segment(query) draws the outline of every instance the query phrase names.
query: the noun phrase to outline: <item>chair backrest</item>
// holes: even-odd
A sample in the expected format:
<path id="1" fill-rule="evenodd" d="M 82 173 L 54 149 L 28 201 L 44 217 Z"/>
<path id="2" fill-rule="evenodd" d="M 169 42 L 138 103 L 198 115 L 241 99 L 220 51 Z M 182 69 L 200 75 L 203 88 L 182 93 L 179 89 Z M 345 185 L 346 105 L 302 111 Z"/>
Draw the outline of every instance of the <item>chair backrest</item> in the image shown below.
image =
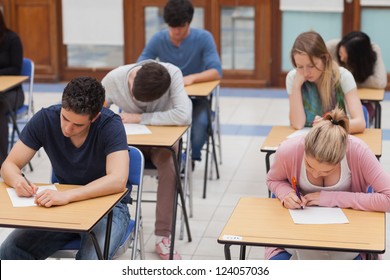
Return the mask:
<path id="1" fill-rule="evenodd" d="M 28 103 L 27 101 L 28 109 L 28 116 L 30 117 L 34 114 L 33 93 L 34 77 L 35 67 L 34 63 L 31 59 L 27 58 L 23 58 L 23 61 L 21 73 L 22 76 L 27 76 L 29 77 L 28 84 Z"/>
<path id="2" fill-rule="evenodd" d="M 362 105 L 363 112 L 366 124 L 366 128 L 369 128 L 369 113 L 365 105 Z"/>
<path id="3" fill-rule="evenodd" d="M 137 186 L 137 193 L 135 214 L 128 227 L 126 233 L 121 241 L 120 246 L 114 257 L 114 259 L 125 252 L 132 243 L 132 259 L 136 259 L 138 242 L 143 243 L 143 235 L 141 227 L 141 218 L 142 220 L 141 212 L 142 190 L 144 166 L 145 163 L 143 153 L 137 148 L 129 145 L 128 150 L 130 159 L 128 181 L 133 186 Z M 73 253 L 66 252 L 69 250 L 78 250 L 80 243 L 80 239 L 76 238 L 68 243 L 60 250 L 50 257 L 63 258 L 74 258 Z M 53 171 L 51 177 L 51 183 L 57 183 L 58 181 Z M 142 259 L 144 254 L 143 244 L 140 243 L 141 257 Z"/>

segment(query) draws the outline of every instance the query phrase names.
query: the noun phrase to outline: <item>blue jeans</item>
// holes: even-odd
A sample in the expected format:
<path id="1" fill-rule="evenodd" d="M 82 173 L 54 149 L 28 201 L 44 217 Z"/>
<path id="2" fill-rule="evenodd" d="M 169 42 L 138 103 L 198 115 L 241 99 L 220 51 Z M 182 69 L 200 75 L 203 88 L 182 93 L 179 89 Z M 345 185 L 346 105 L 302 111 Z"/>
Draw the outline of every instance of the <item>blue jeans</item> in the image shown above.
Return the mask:
<path id="1" fill-rule="evenodd" d="M 5 260 L 42 260 L 47 258 L 60 249 L 71 240 L 81 236 L 81 245 L 75 259 L 88 260 L 97 259 L 95 248 L 90 237 L 86 233 L 80 234 L 76 233 L 58 232 L 23 229 L 14 229 L 2 244 L 0 248 L 0 259 Z M 125 233 L 130 220 L 127 204 L 119 202 L 113 209 L 113 215 L 109 255 L 110 260 L 120 246 L 120 242 Z M 107 220 L 106 215 L 93 229 L 101 249 L 103 252 Z"/>
<path id="2" fill-rule="evenodd" d="M 291 258 L 291 254 L 287 253 L 289 252 L 283 251 L 278 254 L 270 258 L 270 260 L 289 260 Z M 362 260 L 361 256 L 359 255 L 358 255 L 353 259 L 356 260 Z"/>
<path id="3" fill-rule="evenodd" d="M 208 138 L 208 105 L 207 100 L 202 100 L 198 98 L 193 98 L 192 101 L 193 106 L 192 121 L 191 135 L 192 153 L 192 160 L 201 161 L 201 151 L 203 146 L 206 142 Z"/>

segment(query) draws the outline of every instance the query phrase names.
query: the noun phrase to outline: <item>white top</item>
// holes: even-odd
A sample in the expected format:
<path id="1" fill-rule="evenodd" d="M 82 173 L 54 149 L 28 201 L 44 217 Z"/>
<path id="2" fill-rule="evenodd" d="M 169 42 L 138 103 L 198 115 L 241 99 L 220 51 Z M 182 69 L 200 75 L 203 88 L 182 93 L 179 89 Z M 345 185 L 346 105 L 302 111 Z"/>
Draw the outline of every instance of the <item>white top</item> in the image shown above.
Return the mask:
<path id="1" fill-rule="evenodd" d="M 340 84 L 344 95 L 348 94 L 351 90 L 357 87 L 356 83 L 353 76 L 350 71 L 349 71 L 343 67 L 339 67 L 340 75 Z M 292 92 L 293 83 L 296 73 L 296 69 L 291 69 L 293 70 L 290 70 L 286 78 L 286 89 L 289 96 Z"/>
<path id="2" fill-rule="evenodd" d="M 349 168 L 346 156 L 340 161 L 341 169 L 341 173 L 339 181 L 335 185 L 331 186 L 318 186 L 314 185 L 308 180 L 306 166 L 304 160 L 302 160 L 301 173 L 299 179 L 299 185 L 301 190 L 304 194 L 321 191 L 350 191 L 350 188 L 352 179 L 351 172 Z"/>

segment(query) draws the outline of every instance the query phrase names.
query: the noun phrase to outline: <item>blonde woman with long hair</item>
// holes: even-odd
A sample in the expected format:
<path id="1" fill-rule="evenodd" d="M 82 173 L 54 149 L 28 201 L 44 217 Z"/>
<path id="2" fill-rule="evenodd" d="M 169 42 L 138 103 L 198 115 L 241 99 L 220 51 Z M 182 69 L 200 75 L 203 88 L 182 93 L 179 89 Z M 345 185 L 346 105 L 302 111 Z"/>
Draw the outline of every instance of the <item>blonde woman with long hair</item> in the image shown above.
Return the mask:
<path id="1" fill-rule="evenodd" d="M 318 33 L 312 31 L 302 33 L 297 37 L 291 50 L 291 58 L 294 69 L 289 72 L 286 78 L 286 87 L 289 97 L 289 117 L 291 126 L 296 129 L 302 129 L 305 125 L 309 127 L 321 119 L 324 114 L 332 110 L 337 106 L 346 111 L 350 119 L 349 133 L 359 133 L 364 131 L 365 127 L 365 121 L 361 103 L 357 93 L 357 88 L 356 83 L 352 75 L 347 69 L 340 67 L 332 59 L 331 55 L 328 51 L 324 41 Z"/>
<path id="2" fill-rule="evenodd" d="M 390 176 L 385 170 L 367 145 L 361 140 L 348 133 L 350 123 L 348 118 L 341 109 L 336 108 L 316 123 L 306 136 L 298 136 L 287 140 L 282 143 L 275 154 L 275 161 L 267 175 L 267 185 L 269 189 L 281 202 L 287 209 L 296 209 L 314 206 L 349 208 L 364 211 L 371 211 L 390 212 Z M 267 248 L 265 258 L 270 259 L 359 259 L 364 257 L 357 253 L 306 250 L 275 248 Z M 291 186 L 294 177 L 301 192 L 299 197 Z M 369 186 L 373 189 L 374 193 L 368 193 Z"/>

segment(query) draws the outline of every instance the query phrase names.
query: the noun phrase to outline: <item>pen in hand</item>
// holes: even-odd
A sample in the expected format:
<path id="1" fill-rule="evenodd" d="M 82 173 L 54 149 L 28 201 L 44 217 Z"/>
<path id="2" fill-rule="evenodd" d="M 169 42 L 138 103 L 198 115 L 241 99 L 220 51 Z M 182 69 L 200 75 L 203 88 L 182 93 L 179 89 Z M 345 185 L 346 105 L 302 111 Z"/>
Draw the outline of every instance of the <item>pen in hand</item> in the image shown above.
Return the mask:
<path id="1" fill-rule="evenodd" d="M 32 194 L 30 191 L 31 195 L 34 195 L 36 192 L 36 190 L 32 184 L 27 178 L 24 173 L 21 174 L 22 176 L 30 187 L 32 188 Z"/>
<path id="2" fill-rule="evenodd" d="M 293 175 L 292 180 L 292 184 L 293 188 L 296 193 L 296 194 L 302 203 L 302 201 L 301 196 L 299 188 L 297 184 L 296 178 Z M 301 204 L 301 209 L 303 209 L 303 207 Z"/>

